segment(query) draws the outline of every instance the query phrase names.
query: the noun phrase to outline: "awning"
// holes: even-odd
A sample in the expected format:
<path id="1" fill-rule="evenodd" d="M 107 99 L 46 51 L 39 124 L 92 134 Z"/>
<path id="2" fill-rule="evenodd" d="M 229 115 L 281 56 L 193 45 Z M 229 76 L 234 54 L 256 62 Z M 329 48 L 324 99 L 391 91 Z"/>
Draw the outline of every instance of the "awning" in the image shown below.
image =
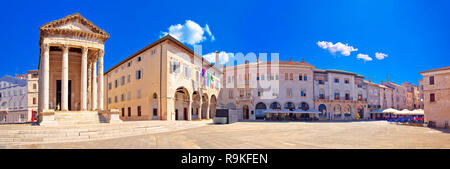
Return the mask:
<path id="1" fill-rule="evenodd" d="M 262 112 L 267 113 L 286 113 L 299 114 L 303 114 L 307 113 L 305 114 L 314 113 L 320 113 L 320 112 L 314 109 L 309 109 L 311 110 L 305 111 L 300 109 L 296 109 L 292 111 L 288 110 L 266 110 Z"/>
<path id="2" fill-rule="evenodd" d="M 396 113 L 398 110 L 391 108 L 387 108 L 389 109 L 386 109 L 379 113 Z"/>
<path id="3" fill-rule="evenodd" d="M 384 109 L 378 109 L 370 111 L 370 113 L 383 113 Z"/>
<path id="4" fill-rule="evenodd" d="M 415 109 L 417 110 L 410 111 L 406 109 L 405 109 L 401 111 L 397 111 L 397 112 L 393 114 L 398 115 L 424 115 L 424 111 L 420 109 Z"/>

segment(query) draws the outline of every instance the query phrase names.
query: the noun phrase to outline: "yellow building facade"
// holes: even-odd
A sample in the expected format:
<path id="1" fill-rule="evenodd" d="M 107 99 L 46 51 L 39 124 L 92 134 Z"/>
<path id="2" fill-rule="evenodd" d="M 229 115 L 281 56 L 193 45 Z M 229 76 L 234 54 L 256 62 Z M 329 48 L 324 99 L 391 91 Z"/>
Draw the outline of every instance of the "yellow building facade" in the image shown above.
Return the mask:
<path id="1" fill-rule="evenodd" d="M 166 36 L 154 42 L 125 59 L 105 72 L 105 104 L 107 109 L 119 109 L 121 120 L 192 120 L 209 119 L 214 116 L 214 113 L 217 106 L 217 98 L 220 88 L 220 77 L 222 73 L 219 68 L 214 66 L 192 50 L 171 36 L 166 34 Z"/>

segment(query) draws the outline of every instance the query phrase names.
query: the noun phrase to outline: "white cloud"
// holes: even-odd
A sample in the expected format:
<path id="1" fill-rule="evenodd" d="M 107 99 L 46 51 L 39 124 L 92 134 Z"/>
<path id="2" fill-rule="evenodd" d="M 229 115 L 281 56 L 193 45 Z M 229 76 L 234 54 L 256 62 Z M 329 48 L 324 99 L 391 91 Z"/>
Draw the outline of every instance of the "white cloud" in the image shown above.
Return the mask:
<path id="1" fill-rule="evenodd" d="M 161 37 L 166 35 L 169 34 L 178 40 L 184 43 L 191 44 L 189 45 L 194 45 L 202 42 L 207 39 L 205 35 L 205 31 L 207 33 L 210 38 L 214 41 L 215 39 L 210 30 L 209 25 L 208 27 L 207 23 L 203 29 L 199 24 L 191 20 L 186 20 L 185 24 L 181 25 L 181 24 L 172 25 L 168 28 L 169 32 L 161 32 Z"/>
<path id="2" fill-rule="evenodd" d="M 234 57 L 234 53 L 226 53 L 225 51 L 221 51 L 220 53 L 219 51 L 219 62 L 220 64 L 224 64 L 228 63 L 229 60 Z M 215 58 L 216 54 L 215 52 L 211 52 L 213 53 L 209 53 L 205 55 L 202 56 L 207 60 L 212 63 L 213 63 L 217 62 L 215 61 L 216 57 Z"/>
<path id="3" fill-rule="evenodd" d="M 387 54 L 376 52 L 375 57 L 379 60 L 381 60 L 388 56 Z"/>
<path id="4" fill-rule="evenodd" d="M 335 44 L 331 43 L 333 42 L 322 41 L 318 41 L 317 44 L 317 45 L 323 49 L 326 49 L 330 51 L 330 53 L 334 54 L 337 52 L 341 52 L 339 53 L 345 56 L 349 56 L 353 51 L 358 51 L 358 49 L 353 47 L 354 46 L 349 46 L 348 44 L 344 44 L 340 42 L 338 42 Z"/>
<path id="5" fill-rule="evenodd" d="M 370 57 L 368 55 L 359 53 L 357 56 L 358 59 L 363 59 L 365 61 L 370 61 L 374 60 Z"/>

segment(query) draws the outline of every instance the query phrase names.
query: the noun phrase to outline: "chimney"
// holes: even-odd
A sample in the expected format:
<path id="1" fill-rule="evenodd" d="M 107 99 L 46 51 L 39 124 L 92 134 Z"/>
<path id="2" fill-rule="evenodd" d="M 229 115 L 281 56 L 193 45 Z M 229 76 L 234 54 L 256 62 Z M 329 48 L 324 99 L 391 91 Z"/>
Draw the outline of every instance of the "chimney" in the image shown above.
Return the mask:
<path id="1" fill-rule="evenodd" d="M 292 62 L 292 57 L 290 57 L 290 62 Z"/>
<path id="2" fill-rule="evenodd" d="M 369 82 L 372 82 L 371 77 L 369 77 Z"/>
<path id="3" fill-rule="evenodd" d="M 220 68 L 219 65 L 219 53 L 220 52 L 216 51 L 215 64 L 216 68 L 220 69 L 218 68 Z"/>
<path id="4" fill-rule="evenodd" d="M 257 62 L 259 62 L 259 57 L 257 57 Z"/>
<path id="5" fill-rule="evenodd" d="M 245 60 L 245 64 L 248 64 L 248 60 Z"/>
<path id="6" fill-rule="evenodd" d="M 304 62 L 304 58 L 302 58 L 302 62 Z"/>

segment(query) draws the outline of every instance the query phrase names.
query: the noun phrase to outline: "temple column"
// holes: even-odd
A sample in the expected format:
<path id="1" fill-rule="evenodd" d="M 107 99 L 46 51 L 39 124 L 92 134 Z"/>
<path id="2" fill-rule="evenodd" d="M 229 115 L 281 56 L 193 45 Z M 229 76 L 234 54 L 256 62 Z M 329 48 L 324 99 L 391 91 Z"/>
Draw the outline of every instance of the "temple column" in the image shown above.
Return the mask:
<path id="1" fill-rule="evenodd" d="M 45 111 L 49 109 L 49 58 L 49 44 L 44 44 L 46 43 L 42 44 L 43 56 L 43 78 L 42 76 L 43 82 L 43 86 L 42 97 L 43 101 L 42 106 L 43 104 L 42 109 Z"/>
<path id="2" fill-rule="evenodd" d="M 98 91 L 97 86 L 97 59 L 94 59 L 92 65 L 92 100 L 91 98 L 92 102 L 92 110 L 96 110 L 97 108 L 97 89 Z"/>
<path id="3" fill-rule="evenodd" d="M 82 47 L 82 51 L 81 68 L 81 95 L 80 93 L 81 101 L 81 110 L 87 110 L 87 58 L 88 48 L 86 47 Z"/>
<path id="4" fill-rule="evenodd" d="M 88 61 L 88 66 L 87 77 L 88 75 L 87 79 L 88 83 L 87 84 L 87 92 L 86 96 L 87 95 L 86 99 L 88 99 L 88 108 L 86 109 L 91 110 L 92 110 L 92 102 L 91 98 L 92 92 L 91 94 L 92 89 L 92 85 L 91 87 L 92 81 L 92 62 L 90 61 Z"/>
<path id="5" fill-rule="evenodd" d="M 62 68 L 61 87 L 61 103 L 60 107 L 61 111 L 67 111 L 68 109 L 68 52 L 69 48 L 68 45 L 63 45 L 62 48 L 63 53 L 62 56 Z"/>
<path id="6" fill-rule="evenodd" d="M 103 110 L 104 106 L 103 107 L 104 102 L 103 104 L 104 92 L 103 94 L 104 86 L 104 75 L 103 77 L 104 71 L 103 62 L 104 50 L 100 49 L 99 51 L 98 68 L 98 86 L 98 108 L 99 110 Z"/>

